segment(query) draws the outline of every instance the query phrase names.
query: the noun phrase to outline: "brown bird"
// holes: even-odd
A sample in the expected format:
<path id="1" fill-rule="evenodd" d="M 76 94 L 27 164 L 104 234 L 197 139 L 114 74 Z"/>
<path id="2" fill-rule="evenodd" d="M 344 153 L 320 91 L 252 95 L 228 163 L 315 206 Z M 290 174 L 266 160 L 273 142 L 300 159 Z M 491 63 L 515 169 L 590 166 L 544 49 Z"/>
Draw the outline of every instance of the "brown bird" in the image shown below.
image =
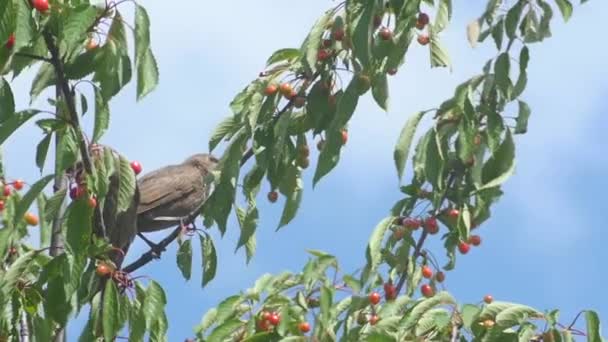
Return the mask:
<path id="1" fill-rule="evenodd" d="M 183 163 L 176 165 L 170 165 L 148 173 L 138 180 L 138 186 L 140 194 L 139 204 L 137 208 L 137 227 L 140 237 L 154 248 L 155 245 L 145 238 L 141 233 L 161 230 L 179 225 L 183 226 L 192 222 L 198 215 L 210 192 L 210 188 L 204 179 L 218 164 L 218 159 L 208 154 L 196 154 L 186 159 Z"/>

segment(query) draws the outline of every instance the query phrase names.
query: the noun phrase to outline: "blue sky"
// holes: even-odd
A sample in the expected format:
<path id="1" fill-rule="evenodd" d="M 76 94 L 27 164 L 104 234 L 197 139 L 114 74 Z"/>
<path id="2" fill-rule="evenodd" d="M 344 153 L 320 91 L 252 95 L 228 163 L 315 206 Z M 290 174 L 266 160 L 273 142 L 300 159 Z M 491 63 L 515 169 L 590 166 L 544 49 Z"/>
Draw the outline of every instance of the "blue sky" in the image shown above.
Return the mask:
<path id="1" fill-rule="evenodd" d="M 607 272 L 599 263 L 608 257 L 608 252 L 601 246 L 602 224 L 598 214 L 608 209 L 601 190 L 608 188 L 608 162 L 601 137 L 607 125 L 608 49 L 596 35 L 608 31 L 608 2 L 596 0 L 576 9 L 571 21 L 565 26 L 559 16 L 554 21 L 553 38 L 531 48 L 528 88 L 523 96 L 533 109 L 528 135 L 517 137 L 517 171 L 505 187 L 505 195 L 495 208 L 493 218 L 479 230 L 484 244 L 459 260 L 456 270 L 447 274 L 447 287 L 461 302 L 477 302 L 488 292 L 498 299 L 521 302 L 543 309 L 562 308 L 564 324 L 583 308 L 597 309 L 604 318 L 608 315 L 608 298 L 603 293 Z M 192 335 L 192 329 L 204 312 L 223 298 L 248 287 L 264 272 L 299 271 L 307 258 L 306 248 L 322 249 L 339 257 L 344 270 L 351 271 L 364 264 L 364 249 L 372 228 L 383 218 L 399 195 L 391 151 L 406 117 L 419 110 L 434 107 L 453 93 L 454 86 L 476 73 L 495 52 L 489 44 L 472 50 L 466 41 L 465 25 L 484 10 L 484 1 L 472 1 L 467 7 L 455 6 L 453 23 L 442 36 L 453 60 L 453 73 L 445 69 L 429 70 L 428 51 L 416 45 L 408 54 L 408 62 L 391 81 L 391 106 L 388 114 L 377 108 L 368 94 L 362 101 L 350 126 L 350 139 L 339 166 L 313 190 L 310 182 L 315 162 L 308 171 L 304 199 L 294 223 L 275 234 L 282 205 L 268 205 L 261 196 L 261 220 L 258 235 L 258 251 L 251 264 L 245 265 L 242 251 L 234 255 L 239 230 L 233 221 L 225 237 L 216 240 L 220 261 L 217 277 L 206 289 L 200 289 L 200 271 L 196 267 L 191 282 L 185 282 L 175 266 L 175 248 L 170 248 L 163 258 L 140 271 L 160 282 L 168 293 L 169 340 L 176 341 Z M 136 103 L 133 86 L 111 102 L 111 129 L 102 141 L 143 164 L 144 172 L 182 160 L 194 153 L 207 150 L 208 137 L 216 124 L 228 114 L 228 103 L 237 92 L 263 69 L 266 58 L 279 47 L 298 47 L 315 20 L 333 1 L 310 0 L 303 2 L 256 1 L 188 2 L 144 2 L 152 21 L 152 44 L 160 65 L 161 81 L 157 90 L 140 103 Z M 2 146 L 8 175 L 32 181 L 39 176 L 32 166 L 40 131 L 29 124 Z M 18 102 L 23 108 L 27 103 L 30 78 L 24 77 L 13 83 Z M 69 327 L 70 341 L 78 335 L 83 324 L 80 319 Z M 138 241 L 129 254 L 133 259 L 146 248 Z M 195 265 L 201 260 L 196 250 Z M 444 253 L 435 246 L 436 255 Z"/>

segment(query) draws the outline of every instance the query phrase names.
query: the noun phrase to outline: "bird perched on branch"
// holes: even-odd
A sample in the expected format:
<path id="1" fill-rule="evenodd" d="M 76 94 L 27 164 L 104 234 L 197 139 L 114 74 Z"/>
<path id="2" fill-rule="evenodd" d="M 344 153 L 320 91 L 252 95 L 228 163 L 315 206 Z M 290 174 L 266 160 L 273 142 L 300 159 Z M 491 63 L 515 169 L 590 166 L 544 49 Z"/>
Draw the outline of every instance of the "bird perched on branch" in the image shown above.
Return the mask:
<path id="1" fill-rule="evenodd" d="M 180 164 L 166 166 L 145 175 L 138 180 L 138 186 L 140 195 L 139 204 L 137 208 L 137 227 L 140 237 L 154 248 L 155 245 L 145 238 L 141 233 L 158 231 L 168 228 L 192 223 L 199 213 L 201 208 L 210 194 L 210 187 L 205 180 L 206 176 L 214 170 L 218 163 L 218 159 L 208 154 L 195 154 Z"/>

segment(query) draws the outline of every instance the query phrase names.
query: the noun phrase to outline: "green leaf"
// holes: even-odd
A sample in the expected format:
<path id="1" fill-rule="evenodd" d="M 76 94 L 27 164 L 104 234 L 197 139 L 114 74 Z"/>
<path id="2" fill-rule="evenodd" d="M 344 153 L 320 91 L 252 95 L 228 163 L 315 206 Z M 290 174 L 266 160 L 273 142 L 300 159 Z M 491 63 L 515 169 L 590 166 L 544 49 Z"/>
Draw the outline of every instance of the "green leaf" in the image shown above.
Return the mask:
<path id="1" fill-rule="evenodd" d="M 500 54 L 495 63 L 495 68 L 494 66 L 495 74 L 495 81 L 498 86 L 505 95 L 506 98 L 510 98 L 510 89 L 511 83 L 509 75 L 510 69 L 510 56 L 507 52 Z"/>
<path id="2" fill-rule="evenodd" d="M 451 65 L 450 59 L 445 49 L 437 37 L 431 37 L 430 46 L 430 53 L 431 67 L 447 67 Z"/>
<path id="3" fill-rule="evenodd" d="M 22 125 L 32 117 L 39 112 L 35 110 L 27 110 L 15 113 L 2 122 L 0 126 L 0 145 L 3 145 L 6 140 Z"/>
<path id="4" fill-rule="evenodd" d="M 314 72 L 315 68 L 317 60 L 317 53 L 321 44 L 322 35 L 325 30 L 325 28 L 331 19 L 333 15 L 333 11 L 329 10 L 322 17 L 317 20 L 307 37 L 303 43 L 301 48 L 301 52 L 304 58 L 304 61 Z"/>
<path id="5" fill-rule="evenodd" d="M 587 333 L 587 342 L 602 342 L 603 340 L 600 334 L 601 330 L 600 326 L 600 322 L 598 314 L 594 311 L 587 310 L 585 313 Z"/>
<path id="6" fill-rule="evenodd" d="M 121 155 L 119 158 L 119 186 L 118 195 L 117 212 L 121 213 L 127 211 L 130 206 L 131 206 L 135 192 L 136 186 L 136 178 L 135 174 L 132 169 L 129 161 Z"/>
<path id="7" fill-rule="evenodd" d="M 524 1 L 518 0 L 517 4 L 512 7 L 507 13 L 505 24 L 505 28 L 506 32 L 508 38 L 512 40 L 516 37 L 516 31 L 522 14 Z"/>
<path id="8" fill-rule="evenodd" d="M 197 334 L 201 334 L 205 332 L 207 329 L 213 325 L 216 319 L 218 311 L 216 308 L 211 308 L 213 309 L 208 310 L 202 318 L 200 323 L 196 326 L 195 331 Z"/>
<path id="9" fill-rule="evenodd" d="M 300 50 L 293 48 L 284 48 L 276 51 L 269 57 L 266 63 L 268 67 L 269 66 L 275 63 L 285 61 L 290 62 L 296 59 L 300 56 Z M 315 59 L 316 61 L 316 54 Z"/>
<path id="10" fill-rule="evenodd" d="M 52 134 L 47 134 L 39 143 L 37 146 L 36 157 L 36 164 L 42 174 L 48 151 L 49 147 L 52 136 Z"/>
<path id="11" fill-rule="evenodd" d="M 44 219 L 48 222 L 52 221 L 58 213 L 64 201 L 68 189 L 61 189 L 53 194 L 46 202 L 45 209 L 45 215 Z"/>
<path id="12" fill-rule="evenodd" d="M 57 133 L 59 137 L 59 141 L 56 152 L 56 159 L 55 172 L 60 172 L 64 171 L 69 167 L 73 166 L 78 158 L 78 146 L 76 140 L 75 134 L 71 126 L 68 126 L 67 128 Z"/>
<path id="13" fill-rule="evenodd" d="M 97 11 L 96 7 L 89 5 L 81 5 L 68 12 L 67 16 L 63 21 L 63 28 L 60 35 L 60 40 L 66 45 L 68 49 L 73 49 L 75 44 L 82 42 L 86 39 L 88 30 L 93 24 L 97 15 Z"/>
<path id="14" fill-rule="evenodd" d="M 359 98 L 358 83 L 356 79 L 357 78 L 353 78 L 343 94 L 339 99 L 337 106 L 335 117 L 332 121 L 331 126 L 333 129 L 337 130 L 345 126 L 351 118 L 357 106 Z"/>
<path id="15" fill-rule="evenodd" d="M 209 235 L 203 235 L 199 234 L 202 253 L 203 258 L 202 263 L 203 272 L 202 281 L 202 286 L 204 287 L 214 278 L 216 274 L 217 264 L 217 256 L 215 247 L 213 241 Z"/>
<path id="16" fill-rule="evenodd" d="M 425 177 L 436 189 L 443 189 L 444 181 L 444 172 L 446 167 L 446 163 L 443 157 L 442 146 L 440 146 L 441 142 L 434 128 L 429 131 L 429 135 L 426 141 L 426 146 L 422 146 L 425 150 L 425 156 L 423 169 Z"/>
<path id="17" fill-rule="evenodd" d="M 399 181 L 402 177 L 407 161 L 410 148 L 418 125 L 424 115 L 427 111 L 421 111 L 409 117 L 399 136 L 397 143 L 395 147 L 394 155 L 394 159 L 398 174 Z"/>
<path id="18" fill-rule="evenodd" d="M 542 317 L 542 314 L 536 310 L 528 306 L 520 305 L 514 305 L 501 311 L 496 315 L 495 320 L 496 324 L 502 328 L 508 328 L 522 323 L 531 317 Z"/>
<path id="19" fill-rule="evenodd" d="M 483 184 L 477 191 L 498 186 L 505 182 L 513 173 L 515 169 L 515 148 L 511 132 L 508 128 L 503 142 L 488 161 L 483 165 L 482 176 Z"/>
<path id="20" fill-rule="evenodd" d="M 120 311 L 121 311 L 119 295 L 114 281 L 107 281 L 103 295 L 103 333 L 105 340 L 112 341 L 119 331 L 122 324 L 120 321 Z"/>
<path id="21" fill-rule="evenodd" d="M 496 46 L 497 50 L 500 50 L 502 48 L 502 44 L 504 35 L 504 21 L 502 18 L 498 23 L 497 22 L 491 32 L 493 38 Z"/>
<path id="22" fill-rule="evenodd" d="M 50 63 L 45 63 L 40 66 L 37 73 L 32 82 L 32 86 L 30 92 L 30 104 L 38 97 L 38 95 L 48 87 L 55 84 L 55 71 Z"/>
<path id="23" fill-rule="evenodd" d="M 231 335 L 241 327 L 244 323 L 240 319 L 234 318 L 220 324 L 212 332 L 205 340 L 208 342 L 221 342 L 226 341 L 227 337 Z"/>
<path id="24" fill-rule="evenodd" d="M 182 274 L 186 280 L 190 280 L 191 276 L 192 256 L 192 252 L 191 241 L 192 240 L 188 239 L 181 244 L 177 253 L 177 264 Z"/>
<path id="25" fill-rule="evenodd" d="M 148 14 L 145 8 L 139 4 L 135 3 L 135 19 L 134 17 L 135 25 L 134 33 L 135 47 L 135 59 L 136 65 L 139 65 L 142 61 L 144 59 L 145 55 L 150 48 L 150 22 Z"/>
<path id="26" fill-rule="evenodd" d="M 285 204 L 277 230 L 286 225 L 294 218 L 296 214 L 302 199 L 304 185 L 302 180 L 300 171 L 295 167 L 291 168 L 290 167 L 291 173 L 285 178 L 289 178 L 291 185 L 287 187 L 289 190 L 284 193 L 286 200 Z"/>
<path id="27" fill-rule="evenodd" d="M 109 104 L 103 97 L 101 91 L 97 88 L 94 89 L 95 95 L 95 114 L 94 127 L 92 141 L 93 143 L 97 143 L 101 138 L 108 128 L 109 126 L 110 115 Z"/>
<path id="28" fill-rule="evenodd" d="M 440 305 L 451 304 L 455 304 L 455 299 L 448 293 L 444 291 L 438 293 L 433 297 L 424 299 L 418 302 L 411 311 L 405 318 L 404 329 L 409 329 L 415 326 L 424 314 L 430 310 Z"/>
<path id="29" fill-rule="evenodd" d="M 375 14 L 375 3 L 372 1 L 348 1 L 346 4 L 347 20 L 347 24 L 352 42 L 354 55 L 365 69 L 369 69 L 371 55 L 372 41 L 373 18 Z"/>
<path id="30" fill-rule="evenodd" d="M 464 326 L 468 329 L 472 329 L 473 324 L 477 319 L 481 310 L 480 308 L 474 305 L 470 304 L 467 304 L 462 306 L 461 313 L 462 317 Z"/>
<path id="31" fill-rule="evenodd" d="M 31 186 L 27 193 L 24 195 L 18 203 L 15 210 L 15 220 L 21 221 L 29 208 L 43 190 L 47 185 L 54 177 L 54 175 L 47 175 L 39 180 Z M 14 223 L 17 224 L 17 222 Z"/>
<path id="32" fill-rule="evenodd" d="M 156 282 L 152 280 L 149 284 L 146 292 L 143 308 L 146 320 L 146 326 L 151 327 L 153 322 L 159 317 L 164 314 L 164 308 L 167 302 L 165 293 L 162 287 Z"/>
<path id="33" fill-rule="evenodd" d="M 2 123 L 9 118 L 14 115 L 15 108 L 14 97 L 9 83 L 2 77 L 0 77 L 0 123 Z"/>
<path id="34" fill-rule="evenodd" d="M 239 117 L 236 115 L 231 115 L 226 118 L 218 124 L 213 132 L 209 141 L 209 151 L 213 151 L 218 144 L 229 134 L 234 134 L 240 127 Z"/>
<path id="35" fill-rule="evenodd" d="M 433 32 L 436 34 L 444 30 L 451 18 L 452 10 L 452 4 L 451 0 L 440 0 L 437 12 L 433 26 Z"/>
<path id="36" fill-rule="evenodd" d="M 380 264 L 382 260 L 382 243 L 387 232 L 393 224 L 396 218 L 391 216 L 384 219 L 375 227 L 369 240 L 366 253 L 368 265 L 369 265 L 373 272 Z"/>
<path id="37" fill-rule="evenodd" d="M 93 210 L 87 203 L 86 199 L 75 200 L 70 206 L 67 223 L 66 242 L 69 249 L 76 256 L 81 256 L 87 250 L 90 243 L 92 228 L 92 220 Z"/>
<path id="38" fill-rule="evenodd" d="M 158 84 L 159 80 L 159 73 L 157 63 L 155 58 L 151 49 L 149 49 L 144 52 L 140 62 L 137 67 L 137 99 L 138 101 L 142 99 L 151 92 L 155 89 Z"/>
<path id="39" fill-rule="evenodd" d="M 372 93 L 373 97 L 376 102 L 383 110 L 388 111 L 389 101 L 389 89 L 387 77 L 387 73 L 377 73 L 372 81 Z"/>
<path id="40" fill-rule="evenodd" d="M 529 118 L 531 114 L 531 110 L 527 103 L 523 101 L 518 101 L 519 107 L 519 112 L 518 116 L 516 120 L 516 126 L 514 132 L 514 134 L 524 134 L 527 132 L 528 122 Z"/>
<path id="41" fill-rule="evenodd" d="M 569 0 L 555 0 L 562 14 L 564 21 L 568 21 L 571 16 L 573 11 L 573 7 Z"/>

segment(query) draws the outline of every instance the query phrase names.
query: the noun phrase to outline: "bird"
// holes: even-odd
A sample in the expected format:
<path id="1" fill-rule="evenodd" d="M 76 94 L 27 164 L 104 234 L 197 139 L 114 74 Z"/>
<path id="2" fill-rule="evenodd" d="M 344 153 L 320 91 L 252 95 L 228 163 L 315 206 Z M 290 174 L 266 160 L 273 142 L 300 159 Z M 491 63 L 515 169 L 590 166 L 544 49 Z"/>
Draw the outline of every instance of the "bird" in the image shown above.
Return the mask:
<path id="1" fill-rule="evenodd" d="M 177 226 L 185 227 L 186 224 L 191 224 L 199 214 L 202 206 L 210 195 L 211 186 L 205 179 L 217 166 L 219 161 L 216 157 L 205 153 L 199 153 L 191 156 L 180 164 L 166 166 L 150 172 L 139 178 L 137 183 L 140 197 L 137 209 L 137 227 L 138 235 L 149 245 L 154 248 L 156 245 L 147 239 L 142 233 L 154 232 Z"/>

